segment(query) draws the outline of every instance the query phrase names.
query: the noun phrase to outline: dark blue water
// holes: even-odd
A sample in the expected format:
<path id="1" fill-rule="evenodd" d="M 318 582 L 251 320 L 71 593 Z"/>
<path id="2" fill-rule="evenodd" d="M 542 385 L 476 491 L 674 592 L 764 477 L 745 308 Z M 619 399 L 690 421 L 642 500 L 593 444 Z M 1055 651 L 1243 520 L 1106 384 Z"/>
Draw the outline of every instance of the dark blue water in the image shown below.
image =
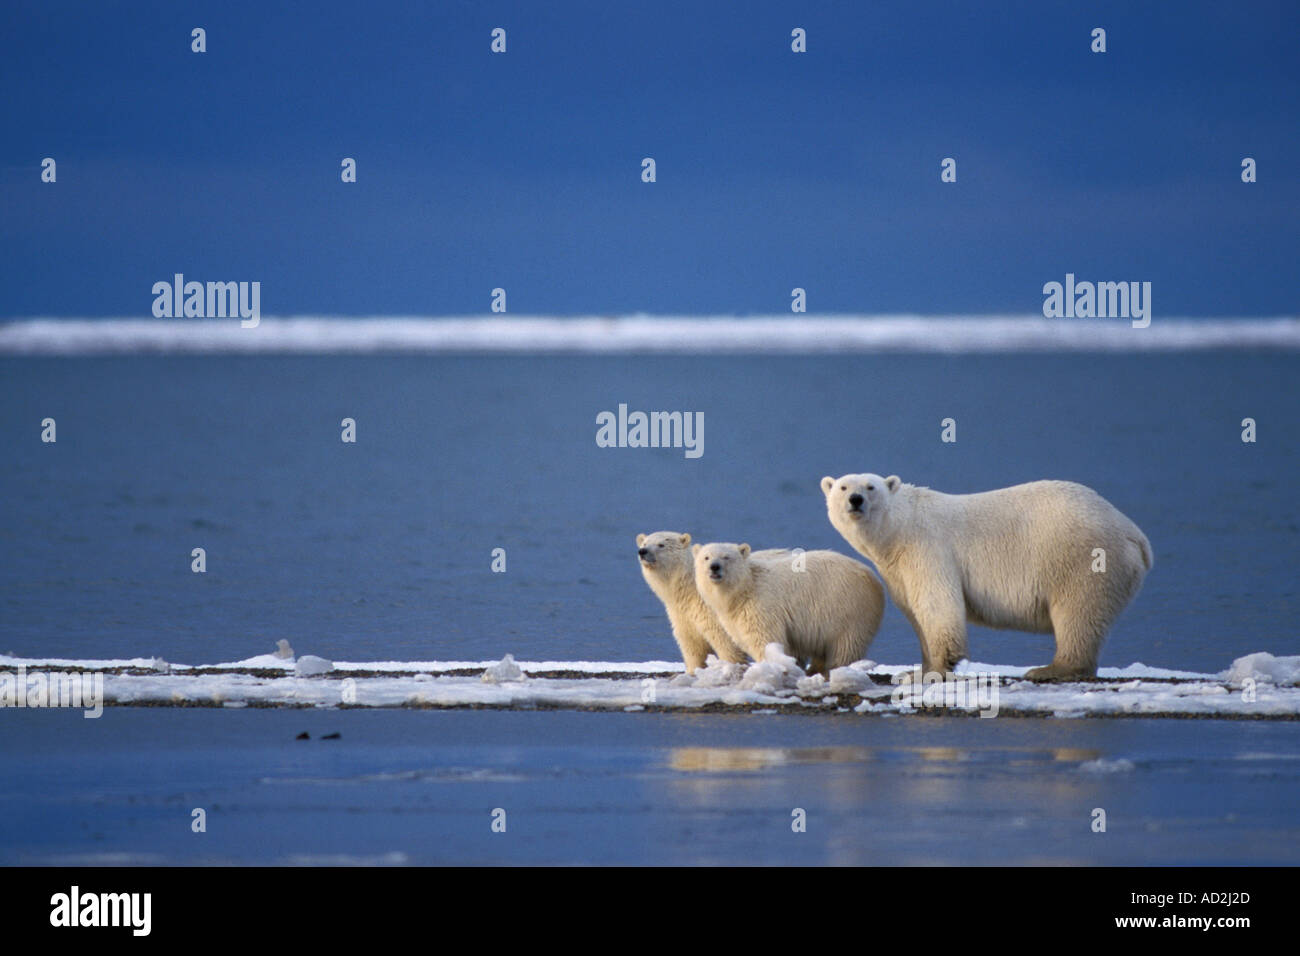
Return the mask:
<path id="1" fill-rule="evenodd" d="M 0 736 L 0 760 L 15 771 L 0 779 L 0 863 L 271 863 L 304 862 L 695 864 L 1294 864 L 1300 861 L 1294 797 L 1300 778 L 1295 722 L 915 718 L 458 711 L 324 711 L 114 708 L 94 722 L 74 712 L 21 710 L 5 715 L 15 732 Z M 1080 769 L 1093 760 L 1128 761 L 1129 769 L 1102 774 Z M 206 833 L 190 830 L 195 808 L 206 811 Z M 505 810 L 506 832 L 492 832 L 492 812 Z M 805 833 L 791 829 L 796 807 L 806 814 Z M 1105 833 L 1091 828 L 1098 807 L 1106 813 Z"/>
<path id="2" fill-rule="evenodd" d="M 216 662 L 263 653 L 284 637 L 298 650 L 343 660 L 526 658 L 638 660 L 676 656 L 660 607 L 642 582 L 633 551 L 638 531 L 686 530 L 697 538 L 851 551 L 825 519 L 820 476 L 867 469 L 951 492 L 977 491 L 1050 476 L 1092 485 L 1142 527 L 1155 549 L 1155 570 L 1103 650 L 1102 666 L 1144 663 L 1214 672 L 1248 651 L 1295 653 L 1300 514 L 1295 494 L 1300 428 L 1294 353 L 1146 355 L 758 357 L 144 357 L 0 360 L 0 652 L 78 657 L 158 655 L 177 662 Z M 595 416 L 622 403 L 632 409 L 704 411 L 704 455 L 689 461 L 680 449 L 598 449 Z M 1038 665 L 1051 657 L 1051 637 L 975 630 L 970 643 L 976 660 Z M 918 660 L 915 635 L 892 607 L 870 656 L 890 663 Z M 56 418 L 58 443 L 40 442 L 40 421 Z M 343 417 L 357 420 L 357 444 L 339 441 Z M 207 549 L 207 574 L 189 571 L 194 547 Z M 940 421 L 956 418 L 958 442 L 940 442 Z M 1259 423 L 1255 445 L 1239 440 L 1245 416 Z M 492 549 L 506 548 L 507 573 L 491 573 Z"/>

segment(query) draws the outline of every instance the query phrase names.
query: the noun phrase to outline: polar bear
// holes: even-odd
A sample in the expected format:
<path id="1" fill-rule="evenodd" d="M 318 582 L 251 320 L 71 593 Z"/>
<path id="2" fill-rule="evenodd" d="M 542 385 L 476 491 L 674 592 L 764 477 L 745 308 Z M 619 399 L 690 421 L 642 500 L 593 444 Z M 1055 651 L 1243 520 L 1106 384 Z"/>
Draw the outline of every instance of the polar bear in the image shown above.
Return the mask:
<path id="1" fill-rule="evenodd" d="M 690 534 L 661 531 L 650 534 L 637 534 L 636 540 L 642 573 L 647 584 L 665 606 L 673 634 L 681 651 L 688 674 L 704 665 L 708 654 L 712 652 L 723 662 L 745 662 L 747 658 L 743 650 L 731 640 L 711 609 L 703 602 L 696 588 Z"/>
<path id="2" fill-rule="evenodd" d="M 1056 652 L 1050 665 L 1031 669 L 1026 675 L 1031 680 L 1056 680 L 1094 677 L 1102 643 L 1113 622 L 1138 591 L 1154 560 L 1148 539 L 1132 521 L 1094 491 L 1074 482 L 1043 480 L 976 494 L 951 495 L 873 474 L 853 474 L 821 480 L 830 522 L 857 551 L 875 563 L 892 597 L 917 632 L 921 644 L 923 673 L 948 672 L 967 654 L 967 621 L 989 627 L 1055 634 Z"/>
<path id="3" fill-rule="evenodd" d="M 764 659 L 767 645 L 777 641 L 790 656 L 810 659 L 809 673 L 829 674 L 829 668 L 844 666 L 862 658 L 879 628 L 884 608 L 884 591 L 875 574 L 863 563 L 832 551 L 751 551 L 749 544 L 712 543 L 693 547 L 696 586 L 701 596 L 736 643 L 757 661 Z"/>

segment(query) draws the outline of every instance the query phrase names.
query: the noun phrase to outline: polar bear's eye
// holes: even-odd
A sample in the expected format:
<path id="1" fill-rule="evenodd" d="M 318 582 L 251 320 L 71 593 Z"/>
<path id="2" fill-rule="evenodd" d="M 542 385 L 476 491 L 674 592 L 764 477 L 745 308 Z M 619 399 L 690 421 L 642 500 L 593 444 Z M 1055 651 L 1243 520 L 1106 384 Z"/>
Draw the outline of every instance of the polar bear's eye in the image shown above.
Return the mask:
<path id="1" fill-rule="evenodd" d="M 874 485 L 868 485 L 867 488 L 868 491 L 873 491 L 874 489 Z"/>
<path id="2" fill-rule="evenodd" d="M 843 491 L 847 491 L 847 486 L 843 486 L 842 484 L 841 489 Z"/>

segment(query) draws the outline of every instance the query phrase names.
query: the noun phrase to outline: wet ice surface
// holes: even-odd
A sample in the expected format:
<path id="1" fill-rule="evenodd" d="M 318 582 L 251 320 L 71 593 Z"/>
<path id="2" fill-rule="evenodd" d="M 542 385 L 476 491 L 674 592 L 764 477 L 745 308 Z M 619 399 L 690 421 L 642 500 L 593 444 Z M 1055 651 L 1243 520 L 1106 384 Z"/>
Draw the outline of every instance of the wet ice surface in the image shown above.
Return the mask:
<path id="1" fill-rule="evenodd" d="M 9 710 L 0 742 L 0 863 L 435 864 L 439 863 L 1096 864 L 1297 864 L 1300 860 L 1300 829 L 1292 808 L 1300 774 L 1300 723 L 1278 721 L 979 719 L 940 717 L 846 720 L 843 715 L 536 712 L 390 709 L 325 710 L 112 707 L 97 721 L 68 710 Z M 193 809 L 206 810 L 206 833 L 191 832 Z M 506 833 L 491 832 L 492 811 L 505 810 Z M 791 831 L 794 810 L 806 811 L 806 833 Z M 1106 832 L 1091 829 L 1098 807 L 1106 812 Z"/>

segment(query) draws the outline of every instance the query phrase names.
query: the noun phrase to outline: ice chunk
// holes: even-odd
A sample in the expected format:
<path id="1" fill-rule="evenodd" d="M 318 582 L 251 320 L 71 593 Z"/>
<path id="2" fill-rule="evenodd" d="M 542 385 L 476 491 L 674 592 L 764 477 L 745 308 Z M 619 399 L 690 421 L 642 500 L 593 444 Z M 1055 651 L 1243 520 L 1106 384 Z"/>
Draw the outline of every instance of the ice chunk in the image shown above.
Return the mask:
<path id="1" fill-rule="evenodd" d="M 821 697 L 829 692 L 826 678 L 819 673 L 811 676 L 798 679 L 796 686 L 797 692 L 800 696 L 809 697 Z"/>
<path id="2" fill-rule="evenodd" d="M 288 641 L 284 639 L 280 639 L 277 643 L 277 648 L 273 655 L 283 660 L 292 660 L 294 657 L 294 652 Z"/>
<path id="3" fill-rule="evenodd" d="M 867 671 L 875 667 L 874 662 L 867 661 L 852 665 L 833 669 L 830 673 L 830 680 L 827 690 L 831 693 L 859 693 L 876 685 Z"/>
<path id="4" fill-rule="evenodd" d="M 486 683 L 500 683 L 514 681 L 521 681 L 525 679 L 524 673 L 515 661 L 512 654 L 507 653 L 501 661 L 488 667 L 482 675 L 481 680 Z"/>
<path id="5" fill-rule="evenodd" d="M 1231 668 L 1219 676 L 1231 684 L 1240 685 L 1247 679 L 1263 682 L 1271 683 L 1277 686 L 1300 686 L 1300 656 L 1277 657 L 1267 652 L 1258 652 L 1234 660 Z"/>
<path id="6" fill-rule="evenodd" d="M 745 672 L 745 664 L 730 662 L 720 662 L 711 654 L 708 659 L 709 665 L 703 668 L 698 668 L 694 674 L 693 686 L 703 688 L 729 686 L 739 683 Z"/>
<path id="7" fill-rule="evenodd" d="M 740 689 L 749 690 L 768 695 L 777 695 L 779 691 L 793 692 L 797 689 L 799 680 L 807 677 L 794 658 L 786 654 L 780 644 L 773 642 L 767 645 L 763 660 L 755 662 L 746 671 L 739 683 Z"/>
<path id="8" fill-rule="evenodd" d="M 333 663 L 323 658 L 312 655 L 305 655 L 297 659 L 295 670 L 296 676 L 301 677 L 316 676 L 331 672 L 334 668 Z"/>

